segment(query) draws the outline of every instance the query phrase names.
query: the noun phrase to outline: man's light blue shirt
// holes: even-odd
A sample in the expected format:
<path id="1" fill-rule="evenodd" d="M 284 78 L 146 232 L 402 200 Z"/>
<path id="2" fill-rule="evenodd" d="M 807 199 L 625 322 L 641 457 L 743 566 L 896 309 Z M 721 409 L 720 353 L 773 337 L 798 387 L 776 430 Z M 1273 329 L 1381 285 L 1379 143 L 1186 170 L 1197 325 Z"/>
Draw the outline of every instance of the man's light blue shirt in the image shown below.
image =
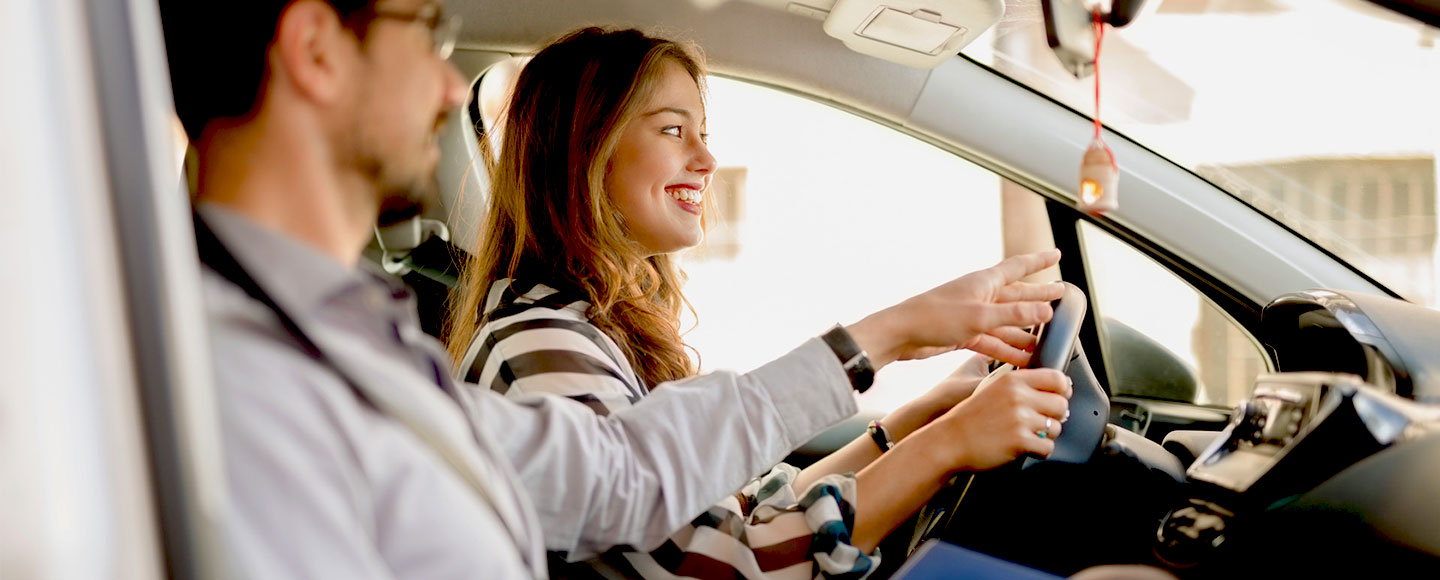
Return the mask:
<path id="1" fill-rule="evenodd" d="M 237 573 L 253 578 L 524 578 L 543 572 L 545 550 L 565 552 L 575 561 L 623 544 L 646 550 L 829 425 L 856 412 L 847 377 L 832 352 L 817 338 L 749 374 L 718 372 L 667 385 L 631 409 L 602 418 L 576 402 L 550 396 L 516 403 L 483 389 L 460 389 L 452 382 L 444 349 L 420 330 L 411 294 L 391 279 L 363 269 L 348 269 L 308 245 L 217 206 L 205 205 L 200 213 L 237 260 L 338 366 L 358 382 L 374 406 L 362 401 L 333 370 L 306 355 L 270 311 L 215 273 L 206 270 L 204 284 L 213 350 L 229 489 L 225 529 Z"/>

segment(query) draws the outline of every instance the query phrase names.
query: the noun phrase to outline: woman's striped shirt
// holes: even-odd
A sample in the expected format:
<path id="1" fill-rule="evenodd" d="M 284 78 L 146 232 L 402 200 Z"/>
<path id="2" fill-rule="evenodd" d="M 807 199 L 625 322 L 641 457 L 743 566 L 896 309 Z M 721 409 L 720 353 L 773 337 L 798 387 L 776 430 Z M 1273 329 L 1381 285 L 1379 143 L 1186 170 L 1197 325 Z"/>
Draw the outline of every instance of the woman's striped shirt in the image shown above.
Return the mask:
<path id="1" fill-rule="evenodd" d="M 552 557 L 551 576 L 655 578 L 750 579 L 863 578 L 879 564 L 879 552 L 867 556 L 850 544 L 855 486 L 853 474 L 826 476 L 805 490 L 794 490 L 791 484 L 800 471 L 783 463 L 708 510 L 651 552 L 617 549 L 582 564 L 565 564 L 562 557 Z M 557 395 L 580 401 L 602 416 L 632 406 L 649 392 L 614 341 L 588 321 L 589 305 L 583 296 L 535 283 L 523 283 L 507 279 L 495 282 L 489 290 L 477 332 L 462 361 L 463 378 L 470 388 L 489 388 L 511 398 Z"/>

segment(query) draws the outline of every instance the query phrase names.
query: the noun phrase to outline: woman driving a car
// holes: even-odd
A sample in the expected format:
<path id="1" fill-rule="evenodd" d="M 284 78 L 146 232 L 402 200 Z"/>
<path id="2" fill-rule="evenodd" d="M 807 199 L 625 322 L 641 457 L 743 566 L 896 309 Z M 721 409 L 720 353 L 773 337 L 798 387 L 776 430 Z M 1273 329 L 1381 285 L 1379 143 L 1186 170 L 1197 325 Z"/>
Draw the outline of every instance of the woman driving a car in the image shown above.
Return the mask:
<path id="1" fill-rule="evenodd" d="M 691 387 L 665 384 L 698 373 L 680 333 L 680 312 L 686 305 L 677 253 L 702 243 L 716 161 L 705 146 L 704 67 L 695 47 L 629 30 L 586 28 L 569 34 L 540 51 L 521 71 L 505 119 L 478 251 L 466 266 L 452 303 L 448 346 L 466 383 L 517 398 L 550 394 L 576 399 L 603 416 L 640 403 L 652 389 Z M 1025 453 L 1048 455 L 1067 410 L 1068 378 L 1053 370 L 1016 371 L 974 393 L 985 368 L 978 357 L 939 385 L 871 426 L 872 430 L 804 471 L 781 463 L 673 534 L 665 544 L 613 552 L 585 564 L 627 576 L 862 577 L 877 565 L 879 542 L 922 505 L 956 471 L 993 469 Z M 1059 259 L 1052 253 L 1017 257 L 955 282 L 1005 279 L 994 291 L 1021 296 L 1028 286 L 1014 281 Z M 971 348 L 1023 363 L 1034 339 L 1015 327 L 998 327 Z M 690 469 L 705 470 L 705 458 L 697 457 Z M 747 433 L 716 433 L 717 437 L 748 437 Z"/>

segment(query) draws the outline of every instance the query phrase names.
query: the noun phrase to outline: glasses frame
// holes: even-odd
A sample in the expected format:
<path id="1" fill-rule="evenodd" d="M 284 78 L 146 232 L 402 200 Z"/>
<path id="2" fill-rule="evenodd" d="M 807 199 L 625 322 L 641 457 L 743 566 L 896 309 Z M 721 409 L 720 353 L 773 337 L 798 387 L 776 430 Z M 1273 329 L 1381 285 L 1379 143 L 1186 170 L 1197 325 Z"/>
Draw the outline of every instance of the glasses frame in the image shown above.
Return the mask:
<path id="1" fill-rule="evenodd" d="M 446 15 L 437 5 L 429 4 L 413 12 L 404 12 L 371 7 L 367 11 L 369 19 L 386 19 L 413 24 L 421 24 L 430 30 L 433 50 L 441 60 L 447 60 L 453 53 L 461 26 L 461 18 L 457 15 Z"/>

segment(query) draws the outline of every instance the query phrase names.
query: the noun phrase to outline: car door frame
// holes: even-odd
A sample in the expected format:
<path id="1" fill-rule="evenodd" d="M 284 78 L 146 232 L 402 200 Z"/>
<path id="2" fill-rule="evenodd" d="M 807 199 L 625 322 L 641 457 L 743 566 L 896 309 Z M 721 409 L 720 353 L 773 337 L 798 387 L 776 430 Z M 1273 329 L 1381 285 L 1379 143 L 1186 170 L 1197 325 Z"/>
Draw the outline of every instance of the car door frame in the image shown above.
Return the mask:
<path id="1" fill-rule="evenodd" d="M 226 575 L 218 524 L 225 508 L 217 416 L 188 198 L 181 188 L 174 142 L 174 113 L 157 4 L 151 0 L 51 0 L 11 5 L 0 31 L 0 72 L 6 79 L 0 136 L 6 143 L 5 176 L 14 186 L 0 190 L 12 255 L 0 296 L 6 311 L 4 364 L 0 366 L 0 470 L 0 512 L 7 516 L 0 534 L 0 569 L 40 578 L 208 578 Z"/>

